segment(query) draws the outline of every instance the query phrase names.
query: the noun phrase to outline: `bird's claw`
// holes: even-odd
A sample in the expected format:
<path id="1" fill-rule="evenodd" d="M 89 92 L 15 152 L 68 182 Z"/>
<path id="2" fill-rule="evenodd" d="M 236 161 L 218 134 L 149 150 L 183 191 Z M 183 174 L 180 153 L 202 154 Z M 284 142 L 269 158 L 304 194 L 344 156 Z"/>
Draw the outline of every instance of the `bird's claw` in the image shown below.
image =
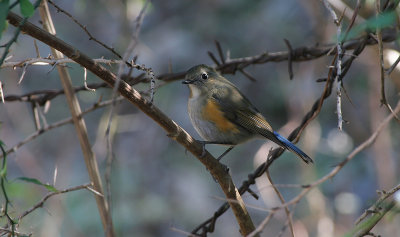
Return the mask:
<path id="1" fill-rule="evenodd" d="M 206 154 L 205 145 L 207 144 L 203 141 L 196 140 L 198 141 L 196 142 L 199 142 L 202 146 L 202 152 L 200 156 L 200 158 L 203 158 Z"/>

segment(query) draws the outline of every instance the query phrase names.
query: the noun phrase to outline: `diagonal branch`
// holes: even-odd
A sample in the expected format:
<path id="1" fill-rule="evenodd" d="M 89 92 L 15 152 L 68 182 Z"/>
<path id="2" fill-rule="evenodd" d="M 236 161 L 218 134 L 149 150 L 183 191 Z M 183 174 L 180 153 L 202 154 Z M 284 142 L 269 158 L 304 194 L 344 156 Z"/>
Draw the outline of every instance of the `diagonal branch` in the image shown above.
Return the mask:
<path id="1" fill-rule="evenodd" d="M 98 193 L 104 194 L 103 190 L 102 183 L 95 155 L 91 147 L 84 119 L 78 116 L 82 113 L 79 102 L 72 86 L 71 78 L 67 68 L 61 65 L 57 65 L 58 72 L 60 77 L 61 83 L 65 91 L 65 94 L 78 137 L 90 179 L 93 183 L 93 187 Z M 115 235 L 110 212 L 109 207 L 103 195 L 95 195 L 97 205 L 105 232 L 107 237 L 113 237 Z M 43 22 L 43 28 L 51 34 L 55 35 L 56 33 L 48 7 L 46 0 L 43 0 L 39 9 L 40 15 Z M 54 58 L 63 58 L 62 53 L 49 45 L 51 47 L 51 51 Z"/>
<path id="2" fill-rule="evenodd" d="M 118 87 L 119 93 L 141 110 L 159 125 L 168 133 L 170 138 L 178 142 L 194 155 L 200 162 L 204 164 L 214 178 L 216 179 L 228 200 L 232 199 L 238 202 L 229 202 L 240 228 L 241 234 L 246 235 L 252 232 L 255 228 L 241 197 L 238 190 L 235 186 L 228 172 L 226 172 L 226 167 L 217 161 L 207 150 L 203 156 L 203 145 L 194 139 L 182 128 L 172 120 L 153 104 L 141 96 L 141 94 L 122 80 Z M 72 59 L 103 80 L 113 88 L 117 79 L 115 75 L 102 66 L 96 63 L 89 57 L 70 45 L 36 26 L 28 22 L 21 26 L 21 29 L 27 34 L 58 50 L 68 57 Z M 14 13 L 10 12 L 7 17 L 8 20 L 11 25 L 18 26 L 23 19 Z"/>

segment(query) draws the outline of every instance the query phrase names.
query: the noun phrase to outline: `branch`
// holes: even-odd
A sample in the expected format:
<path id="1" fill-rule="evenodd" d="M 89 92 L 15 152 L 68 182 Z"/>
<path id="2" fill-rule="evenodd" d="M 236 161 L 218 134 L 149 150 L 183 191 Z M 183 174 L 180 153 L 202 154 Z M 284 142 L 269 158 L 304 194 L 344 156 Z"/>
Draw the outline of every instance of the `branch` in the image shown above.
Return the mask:
<path id="1" fill-rule="evenodd" d="M 70 123 L 73 123 L 73 119 L 74 118 L 70 117 L 51 124 L 35 131 L 35 132 L 28 136 L 23 140 L 18 143 L 11 148 L 6 151 L 7 155 L 13 152 L 15 152 L 22 146 L 33 140 L 37 137 L 46 132 L 55 128 L 57 128 Z M 91 107 L 82 112 L 79 116 L 80 117 L 89 113 L 97 109 L 110 105 L 112 102 L 112 100 L 108 100 L 102 102 L 96 103 Z M 122 98 L 119 98 L 118 101 L 122 101 Z M 4 157 L 5 156 L 0 156 L 0 158 Z"/>
<path id="2" fill-rule="evenodd" d="M 303 120 L 299 126 L 291 132 L 291 134 L 287 137 L 291 141 L 297 141 L 302 132 L 309 123 L 320 113 L 324 100 L 330 96 L 334 79 L 331 78 L 335 78 L 336 72 L 334 65 L 336 57 L 334 57 L 329 71 L 324 90 L 321 96 L 314 103 L 312 107 L 308 113 L 304 116 Z M 259 166 L 254 172 L 248 175 L 248 179 L 244 181 L 239 189 L 240 194 L 248 192 L 257 198 L 249 188 L 251 185 L 255 184 L 255 179 L 263 175 L 270 166 L 283 152 L 283 150 L 279 148 L 276 149 L 271 152 L 271 158 L 264 163 Z M 218 218 L 229 209 L 229 205 L 225 202 L 218 210 L 214 212 L 213 216 L 202 223 L 193 230 L 192 233 L 196 233 L 201 230 L 204 232 L 213 232 L 215 223 Z M 357 57 L 364 49 L 368 42 L 370 38 L 368 35 L 357 46 L 354 50 L 352 55 L 343 64 L 343 71 L 341 75 L 341 79 L 345 76 L 352 64 L 352 63 Z"/>
<path id="3" fill-rule="evenodd" d="M 342 28 L 341 23 L 341 19 L 338 18 L 335 11 L 333 10 L 331 6 L 327 0 L 323 0 L 323 2 L 325 6 L 328 10 L 332 16 L 333 20 L 337 27 L 337 40 L 336 49 L 337 53 L 336 70 L 336 75 L 335 80 L 336 86 L 337 102 L 336 109 L 337 107 L 338 124 L 338 128 L 341 132 L 343 123 L 341 96 L 342 80 L 338 79 L 341 78 L 342 68 L 342 61 L 344 53 L 343 49 L 342 48 L 343 43 L 341 38 L 342 36 L 341 32 Z"/>
<path id="4" fill-rule="evenodd" d="M 58 64 L 71 63 L 76 63 L 76 62 L 68 58 L 62 58 L 58 59 L 50 58 L 30 58 L 22 61 L 16 62 L 5 61 L 0 67 L 1 68 L 11 67 L 14 68 L 19 67 L 23 67 L 26 65 L 30 65 L 39 66 L 48 65 L 53 66 Z M 97 59 L 93 59 L 95 62 L 100 63 L 109 64 L 107 65 L 114 64 L 120 64 L 125 63 L 124 61 L 120 60 L 108 59 L 101 58 Z"/>
<path id="5" fill-rule="evenodd" d="M 84 189 L 88 189 L 86 190 L 93 191 L 90 189 L 92 186 L 92 184 L 83 184 L 85 185 L 81 185 L 74 187 L 62 190 L 55 192 L 51 192 L 46 195 L 36 204 L 26 211 L 21 214 L 18 218 L 18 223 L 26 216 L 28 215 L 37 209 L 41 207 L 43 207 L 44 203 L 51 197 L 56 195 L 74 191 Z"/>
<path id="6" fill-rule="evenodd" d="M 58 12 L 60 12 L 64 14 L 74 21 L 80 28 L 82 28 L 85 33 L 89 36 L 89 40 L 93 40 L 94 41 L 105 48 L 110 51 L 119 58 L 122 59 L 122 56 L 118 53 L 117 53 L 113 47 L 110 47 L 96 38 L 88 31 L 86 26 L 83 25 L 71 15 L 71 14 L 64 10 L 60 7 L 50 0 L 47 1 L 56 8 Z"/>
<path id="7" fill-rule="evenodd" d="M 222 74 L 235 74 L 238 70 L 243 69 L 251 65 L 264 64 L 270 62 L 282 62 L 290 59 L 293 62 L 299 62 L 313 60 L 325 56 L 335 55 L 337 51 L 335 44 L 328 44 L 330 45 L 309 47 L 306 46 L 294 48 L 290 51 L 268 52 L 253 56 L 232 59 L 228 58 L 224 61 L 226 63 L 215 66 L 216 69 L 221 71 Z M 361 43 L 364 43 L 366 36 L 361 36 L 361 37 L 343 42 L 342 49 L 345 51 L 357 49 Z M 158 79 L 169 82 L 179 80 L 184 78 L 186 72 L 179 72 L 175 73 L 169 73 L 158 75 Z M 382 42 L 392 42 L 396 40 L 398 35 L 397 31 L 393 29 L 389 29 L 382 32 Z M 368 37 L 365 43 L 367 45 L 376 45 L 377 41 L 374 38 Z"/>
<path id="8" fill-rule="evenodd" d="M 72 85 L 71 78 L 67 68 L 60 65 L 57 65 L 58 72 L 60 77 L 61 83 L 65 91 L 65 94 L 77 134 L 84 158 L 89 177 L 93 183 L 93 187 L 98 193 L 104 194 L 103 190 L 102 183 L 95 155 L 93 151 L 89 140 L 85 122 L 83 118 L 78 116 L 81 114 L 81 110 L 77 96 L 74 92 Z M 95 195 L 95 198 L 105 233 L 107 237 L 111 237 L 115 236 L 110 211 L 104 196 Z M 48 31 L 50 34 L 55 35 L 56 31 L 48 7 L 47 1 L 43 0 L 39 9 L 40 16 L 43 22 L 44 32 Z M 54 58 L 63 58 L 62 53 L 49 45 Z"/>
<path id="9" fill-rule="evenodd" d="M 226 170 L 225 166 L 218 162 L 207 150 L 203 156 L 203 146 L 189 135 L 185 130 L 178 125 L 153 104 L 141 96 L 141 94 L 122 80 L 118 88 L 119 93 L 136 106 L 163 128 L 167 133 L 171 139 L 173 139 L 183 146 L 194 155 L 202 163 L 203 163 L 220 185 L 227 199 L 233 199 L 238 201 L 238 203 L 229 202 L 240 228 L 242 235 L 246 235 L 253 231 L 255 227 L 243 203 L 242 199 L 229 174 Z M 95 62 L 89 57 L 73 47 L 67 44 L 63 41 L 32 24 L 28 22 L 21 26 L 21 29 L 27 34 L 58 50 L 81 65 L 106 82 L 113 88 L 116 80 L 116 76 L 105 68 Z M 23 19 L 14 13 L 10 12 L 7 17 L 8 20 L 11 25 L 18 26 Z"/>
<path id="10" fill-rule="evenodd" d="M 286 206 L 292 205 L 300 201 L 302 197 L 306 195 L 310 190 L 316 186 L 321 184 L 326 181 L 331 179 L 350 161 L 359 153 L 373 144 L 382 130 L 394 117 L 393 113 L 391 113 L 379 124 L 377 128 L 371 136 L 365 141 L 358 146 L 341 162 L 333 169 L 327 174 L 318 180 L 312 183 L 299 194 L 288 202 L 285 204 L 274 208 L 283 208 Z M 400 112 L 400 100 L 394 110 L 396 114 Z"/>
<path id="11" fill-rule="evenodd" d="M 399 184 L 393 188 L 389 191 L 381 191 L 379 192 L 383 195 L 374 203 L 376 204 L 373 205 L 365 211 L 364 212 L 355 222 L 357 225 L 362 221 L 370 214 L 379 209 L 378 206 L 380 206 L 386 199 L 390 197 L 395 193 L 400 190 L 400 184 Z"/>

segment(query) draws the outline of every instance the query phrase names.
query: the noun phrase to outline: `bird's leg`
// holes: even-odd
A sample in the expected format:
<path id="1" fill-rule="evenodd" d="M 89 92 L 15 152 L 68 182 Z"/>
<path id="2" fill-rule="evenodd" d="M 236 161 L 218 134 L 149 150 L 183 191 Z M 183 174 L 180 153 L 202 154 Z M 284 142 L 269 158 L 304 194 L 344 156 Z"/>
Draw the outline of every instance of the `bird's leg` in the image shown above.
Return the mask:
<path id="1" fill-rule="evenodd" d="M 232 146 L 219 157 L 216 159 L 219 160 L 231 150 L 233 149 L 234 145 L 231 143 L 225 142 L 227 143 L 215 141 L 203 141 L 197 140 L 202 146 L 202 152 L 201 157 L 204 157 L 205 153 L 205 145 L 209 144 L 224 145 L 230 145 Z"/>
<path id="2" fill-rule="evenodd" d="M 232 145 L 224 152 L 224 153 L 220 155 L 217 159 L 219 161 L 229 152 L 235 147 Z"/>

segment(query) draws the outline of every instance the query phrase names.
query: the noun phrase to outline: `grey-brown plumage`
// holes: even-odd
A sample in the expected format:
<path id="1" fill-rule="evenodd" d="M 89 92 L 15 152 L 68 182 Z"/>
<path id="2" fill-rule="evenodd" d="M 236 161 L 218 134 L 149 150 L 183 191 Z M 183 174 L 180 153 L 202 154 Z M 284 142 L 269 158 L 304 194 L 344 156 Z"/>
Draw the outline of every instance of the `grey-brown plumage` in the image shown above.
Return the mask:
<path id="1" fill-rule="evenodd" d="M 214 69 L 206 65 L 199 65 L 189 69 L 183 83 L 188 85 L 191 93 L 188 103 L 188 112 L 193 125 L 202 138 L 209 143 L 236 145 L 244 142 L 252 138 L 263 137 L 272 141 L 284 148 L 293 152 L 307 163 L 312 162 L 312 159 L 293 144 L 273 130 L 271 126 L 255 107 L 239 90 L 236 86 L 222 76 Z"/>

